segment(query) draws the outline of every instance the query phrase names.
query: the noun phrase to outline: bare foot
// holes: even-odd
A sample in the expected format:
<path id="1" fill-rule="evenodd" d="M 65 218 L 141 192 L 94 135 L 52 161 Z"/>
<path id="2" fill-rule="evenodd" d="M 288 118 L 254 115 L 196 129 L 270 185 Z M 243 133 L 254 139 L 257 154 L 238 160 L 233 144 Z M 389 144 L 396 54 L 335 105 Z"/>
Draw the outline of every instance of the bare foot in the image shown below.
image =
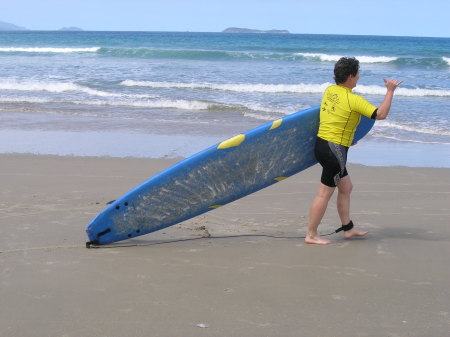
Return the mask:
<path id="1" fill-rule="evenodd" d="M 346 231 L 343 234 L 343 235 L 345 239 L 350 239 L 354 237 L 362 237 L 369 233 L 367 232 L 369 231 L 360 231 L 354 228 L 350 229 L 352 230 Z"/>
<path id="2" fill-rule="evenodd" d="M 315 244 L 326 245 L 331 243 L 331 241 L 323 238 L 318 235 L 314 236 L 309 236 L 308 234 L 305 238 L 305 243 L 310 244 Z"/>

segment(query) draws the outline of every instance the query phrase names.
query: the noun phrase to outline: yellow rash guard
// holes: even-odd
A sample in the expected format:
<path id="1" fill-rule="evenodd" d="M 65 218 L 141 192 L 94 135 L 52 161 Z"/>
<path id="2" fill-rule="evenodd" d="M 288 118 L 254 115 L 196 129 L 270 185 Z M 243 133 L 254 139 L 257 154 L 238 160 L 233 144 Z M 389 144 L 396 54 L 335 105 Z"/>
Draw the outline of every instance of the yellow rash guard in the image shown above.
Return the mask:
<path id="1" fill-rule="evenodd" d="M 362 97 L 352 93 L 350 88 L 337 85 L 331 85 L 326 89 L 321 103 L 319 132 L 317 136 L 327 141 L 348 147 L 352 144 L 355 132 L 362 115 L 371 118 L 375 118 L 377 108 Z"/>

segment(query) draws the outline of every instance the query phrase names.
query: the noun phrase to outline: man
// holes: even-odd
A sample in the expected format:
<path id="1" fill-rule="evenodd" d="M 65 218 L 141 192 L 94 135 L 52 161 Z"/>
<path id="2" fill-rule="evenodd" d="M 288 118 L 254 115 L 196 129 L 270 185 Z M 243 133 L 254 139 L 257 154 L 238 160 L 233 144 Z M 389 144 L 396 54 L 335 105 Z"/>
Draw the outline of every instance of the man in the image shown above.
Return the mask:
<path id="1" fill-rule="evenodd" d="M 384 81 L 387 90 L 385 98 L 378 108 L 374 106 L 363 98 L 352 93 L 352 89 L 356 86 L 359 76 L 359 61 L 354 58 L 342 57 L 335 65 L 334 72 L 336 85 L 332 85 L 326 89 L 321 103 L 319 132 L 315 148 L 315 156 L 323 168 L 319 189 L 310 209 L 308 230 L 305 242 L 309 244 L 329 244 L 330 240 L 321 237 L 317 231 L 319 225 L 326 211 L 328 203 L 336 188 L 338 188 L 337 207 L 342 226 L 338 231 L 343 230 L 343 236 L 347 239 L 354 237 L 367 235 L 367 231 L 361 231 L 354 228 L 350 216 L 350 195 L 353 187 L 347 171 L 346 166 L 348 148 L 352 145 L 355 131 L 362 115 L 373 119 L 382 120 L 386 118 L 390 110 L 395 89 L 402 83 L 393 79 Z"/>

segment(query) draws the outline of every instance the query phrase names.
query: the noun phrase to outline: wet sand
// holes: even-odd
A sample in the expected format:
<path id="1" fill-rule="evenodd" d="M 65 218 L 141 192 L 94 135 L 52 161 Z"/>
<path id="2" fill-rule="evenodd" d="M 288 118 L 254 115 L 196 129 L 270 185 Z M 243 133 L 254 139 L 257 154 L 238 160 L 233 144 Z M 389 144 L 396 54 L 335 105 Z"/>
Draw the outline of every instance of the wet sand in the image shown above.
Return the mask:
<path id="1" fill-rule="evenodd" d="M 169 165 L 176 160 L 92 158 L 21 155 L 0 155 L 0 336 L 121 336 L 284 336 L 448 336 L 450 329 L 450 266 L 450 169 L 350 166 L 349 170 L 354 186 L 352 201 L 352 220 L 362 229 L 370 230 L 364 239 L 344 240 L 340 234 L 330 235 L 333 244 L 327 246 L 306 245 L 303 241 L 309 207 L 317 187 L 319 168 L 315 167 L 243 199 L 162 231 L 97 249 L 85 249 L 85 227 L 105 205 Z M 320 228 L 321 233 L 330 233 L 340 226 L 333 201 Z"/>

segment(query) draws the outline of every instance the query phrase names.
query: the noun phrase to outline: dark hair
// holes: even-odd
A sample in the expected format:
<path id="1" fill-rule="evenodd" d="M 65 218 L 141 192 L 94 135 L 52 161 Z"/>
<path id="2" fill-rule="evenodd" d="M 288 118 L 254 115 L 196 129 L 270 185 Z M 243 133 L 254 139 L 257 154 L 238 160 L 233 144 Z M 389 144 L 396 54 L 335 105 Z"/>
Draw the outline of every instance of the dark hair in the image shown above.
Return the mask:
<path id="1" fill-rule="evenodd" d="M 356 58 L 352 57 L 342 57 L 337 61 L 335 65 L 334 72 L 335 77 L 334 77 L 336 84 L 341 84 L 347 81 L 349 75 L 356 76 L 359 70 L 359 62 Z"/>

